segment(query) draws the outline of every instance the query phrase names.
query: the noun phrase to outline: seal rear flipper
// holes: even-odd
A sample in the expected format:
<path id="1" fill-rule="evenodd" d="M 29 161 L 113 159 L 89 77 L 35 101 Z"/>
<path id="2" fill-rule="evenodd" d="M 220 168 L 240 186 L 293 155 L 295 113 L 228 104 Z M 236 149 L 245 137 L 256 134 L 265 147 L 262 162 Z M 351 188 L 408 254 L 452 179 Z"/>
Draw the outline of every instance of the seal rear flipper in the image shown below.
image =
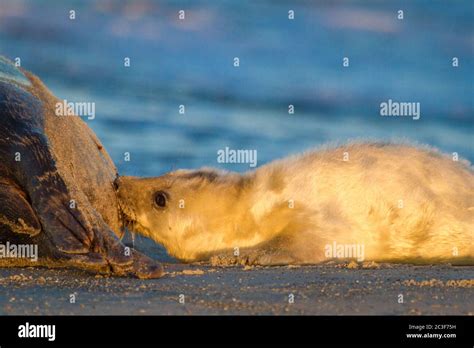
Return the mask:
<path id="1" fill-rule="evenodd" d="M 0 225 L 14 233 L 21 234 L 32 237 L 40 233 L 41 231 L 41 225 L 36 215 L 27 199 L 26 194 L 10 180 L 0 178 Z"/>

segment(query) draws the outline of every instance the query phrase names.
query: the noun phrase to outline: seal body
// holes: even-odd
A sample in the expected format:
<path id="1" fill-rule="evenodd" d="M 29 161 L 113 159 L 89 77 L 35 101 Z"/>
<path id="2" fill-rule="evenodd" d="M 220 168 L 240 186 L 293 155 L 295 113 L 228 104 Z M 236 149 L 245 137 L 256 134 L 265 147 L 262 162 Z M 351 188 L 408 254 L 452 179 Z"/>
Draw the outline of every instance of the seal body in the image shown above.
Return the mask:
<path id="1" fill-rule="evenodd" d="M 467 161 L 457 161 L 431 148 L 401 144 L 379 143 L 353 143 L 342 146 L 323 148 L 266 164 L 255 171 L 242 174 L 221 172 L 212 169 L 180 170 L 155 178 L 120 177 L 118 191 L 122 207 L 130 227 L 164 245 L 171 254 L 183 260 L 190 261 L 206 259 L 212 256 L 223 257 L 228 256 L 238 262 L 261 264 L 317 263 L 336 258 L 396 262 L 428 263 L 437 262 L 474 263 L 474 176 L 472 168 Z"/>
<path id="2" fill-rule="evenodd" d="M 118 204 L 113 185 L 117 173 L 112 161 L 96 136 L 79 117 L 61 117 L 55 114 L 55 105 L 61 101 L 54 97 L 38 78 L 15 67 L 10 61 L 0 56 L 0 243 L 38 245 L 39 259 L 33 262 L 25 259 L 0 259 L 0 266 L 39 266 L 58 267 L 70 266 L 100 272 L 124 275 L 128 274 L 143 277 L 161 275 L 161 267 L 142 255 L 134 252 L 127 254 L 114 232 L 119 232 L 121 225 L 118 213 Z"/>

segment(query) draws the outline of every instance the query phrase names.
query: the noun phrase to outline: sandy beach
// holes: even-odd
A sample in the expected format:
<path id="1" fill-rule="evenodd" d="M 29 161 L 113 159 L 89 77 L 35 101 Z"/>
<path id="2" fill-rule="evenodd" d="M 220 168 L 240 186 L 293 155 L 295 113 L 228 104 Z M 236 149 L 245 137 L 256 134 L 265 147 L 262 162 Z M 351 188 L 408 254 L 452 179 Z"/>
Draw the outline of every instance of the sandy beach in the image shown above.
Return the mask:
<path id="1" fill-rule="evenodd" d="M 347 264 L 331 264 L 318 266 L 255 268 L 233 267 L 221 268 L 203 264 L 192 265 L 176 264 L 165 264 L 167 273 L 162 279 L 150 280 L 96 276 L 79 271 L 24 268 L 0 269 L 0 315 L 7 315 L 73 314 L 92 315 L 174 315 L 252 314 L 317 315 L 460 315 L 474 315 L 474 266 L 456 267 L 448 265 L 429 266 L 361 264 Z M 76 294 L 76 303 L 70 303 L 71 294 Z M 399 294 L 403 295 L 403 303 L 399 303 Z"/>

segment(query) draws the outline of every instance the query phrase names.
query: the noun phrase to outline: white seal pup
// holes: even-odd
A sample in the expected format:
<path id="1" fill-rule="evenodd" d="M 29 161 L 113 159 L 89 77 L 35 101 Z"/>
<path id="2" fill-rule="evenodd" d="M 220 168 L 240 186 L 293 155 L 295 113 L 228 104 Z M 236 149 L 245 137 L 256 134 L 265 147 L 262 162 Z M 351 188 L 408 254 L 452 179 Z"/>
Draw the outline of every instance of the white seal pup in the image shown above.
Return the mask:
<path id="1" fill-rule="evenodd" d="M 445 155 L 432 148 L 390 143 L 353 143 L 332 148 L 323 148 L 269 163 L 253 171 L 241 174 L 205 168 L 198 170 L 179 170 L 154 178 L 120 177 L 117 182 L 119 201 L 129 227 L 163 245 L 171 255 L 185 261 L 205 260 L 214 255 L 229 255 L 241 263 L 271 265 L 317 263 L 331 259 L 353 259 L 370 261 L 423 263 L 446 262 L 461 264 L 474 264 L 474 171 L 468 162 Z"/>

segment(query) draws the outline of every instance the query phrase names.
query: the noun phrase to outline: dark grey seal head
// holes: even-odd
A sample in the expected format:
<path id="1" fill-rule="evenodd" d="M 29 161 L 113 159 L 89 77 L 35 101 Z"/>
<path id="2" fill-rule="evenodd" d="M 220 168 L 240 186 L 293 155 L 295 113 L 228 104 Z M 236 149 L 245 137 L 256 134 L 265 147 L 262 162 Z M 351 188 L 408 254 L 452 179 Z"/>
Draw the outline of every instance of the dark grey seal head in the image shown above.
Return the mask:
<path id="1" fill-rule="evenodd" d="M 0 56 L 0 243 L 4 243 L 38 246 L 38 261 L 27 258 L 0 258 L 0 266 L 26 266 L 73 267 L 103 273 L 118 275 L 129 275 L 145 278 L 160 277 L 163 273 L 162 265 L 133 250 L 126 249 L 117 237 L 121 225 L 118 216 L 118 204 L 112 182 L 117 175 L 116 168 L 102 145 L 90 128 L 78 117 L 60 117 L 55 114 L 55 105 L 60 101 L 54 97 L 37 77 L 18 68 L 6 58 Z"/>

